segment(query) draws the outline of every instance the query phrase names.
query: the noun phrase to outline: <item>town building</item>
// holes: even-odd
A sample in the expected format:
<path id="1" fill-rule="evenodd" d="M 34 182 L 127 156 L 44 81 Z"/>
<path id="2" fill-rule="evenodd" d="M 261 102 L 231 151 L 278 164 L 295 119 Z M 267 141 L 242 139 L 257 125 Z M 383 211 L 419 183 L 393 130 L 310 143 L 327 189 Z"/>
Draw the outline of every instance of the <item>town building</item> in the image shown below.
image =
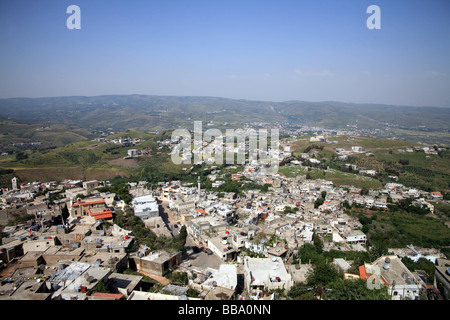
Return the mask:
<path id="1" fill-rule="evenodd" d="M 293 285 L 293 280 L 291 275 L 286 270 L 283 260 L 279 257 L 265 258 L 255 258 L 245 257 L 243 260 L 245 288 L 249 296 L 254 299 L 258 299 L 261 294 L 268 290 L 281 289 L 287 292 Z"/>

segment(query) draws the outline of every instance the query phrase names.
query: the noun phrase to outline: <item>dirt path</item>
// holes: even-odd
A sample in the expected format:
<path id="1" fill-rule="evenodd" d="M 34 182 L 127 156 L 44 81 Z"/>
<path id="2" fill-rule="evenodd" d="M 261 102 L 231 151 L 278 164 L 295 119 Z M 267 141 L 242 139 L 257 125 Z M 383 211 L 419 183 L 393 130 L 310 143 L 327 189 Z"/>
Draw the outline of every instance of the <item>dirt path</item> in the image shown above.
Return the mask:
<path id="1" fill-rule="evenodd" d="M 146 276 L 155 280 L 161 284 L 164 285 L 166 285 L 170 284 L 170 281 L 166 278 L 162 276 L 160 276 L 153 274 L 141 271 L 138 272 Z"/>

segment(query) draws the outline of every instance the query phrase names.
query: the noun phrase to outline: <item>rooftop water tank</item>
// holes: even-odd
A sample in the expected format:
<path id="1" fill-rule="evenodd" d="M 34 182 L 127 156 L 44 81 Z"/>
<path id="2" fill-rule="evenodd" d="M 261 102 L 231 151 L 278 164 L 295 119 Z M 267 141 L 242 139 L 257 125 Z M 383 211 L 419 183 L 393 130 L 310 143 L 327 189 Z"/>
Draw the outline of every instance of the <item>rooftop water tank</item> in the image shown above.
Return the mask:
<path id="1" fill-rule="evenodd" d="M 390 267 L 390 258 L 388 257 L 385 258 L 385 264 L 384 262 L 383 269 L 387 271 L 388 271 Z"/>

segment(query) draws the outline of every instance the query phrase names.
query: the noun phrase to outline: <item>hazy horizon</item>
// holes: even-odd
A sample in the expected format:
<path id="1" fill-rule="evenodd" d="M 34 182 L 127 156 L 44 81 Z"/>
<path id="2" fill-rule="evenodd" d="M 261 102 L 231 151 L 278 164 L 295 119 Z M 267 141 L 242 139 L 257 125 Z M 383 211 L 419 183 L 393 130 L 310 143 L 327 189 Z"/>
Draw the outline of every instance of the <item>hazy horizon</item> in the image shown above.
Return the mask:
<path id="1" fill-rule="evenodd" d="M 297 101 L 372 104 L 424 107 L 450 107 L 450 41 L 447 34 L 450 29 L 450 2 L 443 0 L 426 1 L 410 0 L 388 1 L 384 0 L 298 1 L 204 1 L 129 1 L 45 0 L 39 1 L 5 0 L 0 3 L 0 98 L 40 98 L 74 96 L 133 95 L 215 97 L 243 100 L 276 102 Z M 381 11 L 381 30 L 369 30 L 365 23 L 370 15 L 366 11 L 369 5 L 378 5 Z M 65 24 L 70 15 L 65 11 L 72 4 L 81 8 L 81 30 L 69 30 Z"/>
<path id="2" fill-rule="evenodd" d="M 167 95 L 149 94 L 132 93 L 128 94 L 108 94 L 86 95 L 78 95 L 56 96 L 28 97 L 16 97 L 0 98 L 0 100 L 17 99 L 41 99 L 64 98 L 78 98 L 76 97 L 87 98 L 103 97 L 114 96 L 141 96 L 164 97 L 189 98 L 210 98 L 219 99 L 242 100 L 255 102 L 276 103 L 301 102 L 312 103 L 334 103 L 345 104 L 368 105 L 378 105 L 385 106 L 406 107 L 429 108 L 450 108 L 450 106 L 443 106 L 421 105 L 410 105 L 388 104 L 383 103 L 363 102 L 340 101 L 332 100 L 320 100 L 316 101 L 295 99 L 296 100 L 282 100 L 278 101 L 272 100 L 250 99 L 242 98 L 232 98 L 216 96 L 183 95 Z"/>

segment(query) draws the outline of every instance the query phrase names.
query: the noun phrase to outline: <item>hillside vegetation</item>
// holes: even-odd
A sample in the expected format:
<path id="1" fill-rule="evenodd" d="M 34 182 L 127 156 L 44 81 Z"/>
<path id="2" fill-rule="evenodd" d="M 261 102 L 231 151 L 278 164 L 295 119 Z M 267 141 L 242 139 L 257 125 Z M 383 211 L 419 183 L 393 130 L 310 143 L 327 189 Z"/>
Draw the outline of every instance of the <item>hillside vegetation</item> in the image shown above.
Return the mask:
<path id="1" fill-rule="evenodd" d="M 106 96 L 83 97 L 23 98 L 0 99 L 0 116 L 29 120 L 36 120 L 69 125 L 75 124 L 88 129 L 123 131 L 130 129 L 147 132 L 152 131 L 179 128 L 192 128 L 194 120 L 206 122 L 213 121 L 220 130 L 220 125 L 237 126 L 242 127 L 243 123 L 258 121 L 271 123 L 278 122 L 299 122 L 312 126 L 318 126 L 331 129 L 344 129 L 350 126 L 373 130 L 377 137 L 397 137 L 430 143 L 438 142 L 448 144 L 448 124 L 450 120 L 450 108 L 420 107 L 367 104 L 343 103 L 330 101 L 318 102 L 294 101 L 278 102 L 229 99 L 214 97 L 157 96 L 145 95 L 110 95 Z"/>
<path id="2" fill-rule="evenodd" d="M 328 140 L 337 141 L 336 145 L 323 142 L 310 142 L 310 137 L 303 137 L 292 143 L 293 154 L 295 158 L 303 161 L 300 156 L 303 153 L 307 153 L 312 157 L 321 160 L 321 165 L 308 171 L 300 166 L 288 166 L 280 168 L 280 172 L 288 176 L 303 175 L 310 174 L 311 178 L 323 178 L 333 181 L 336 185 L 353 184 L 348 182 L 353 181 L 356 187 L 379 188 L 387 182 L 396 182 L 426 191 L 440 191 L 446 193 L 450 190 L 450 151 L 439 151 L 437 155 L 425 153 L 422 149 L 407 153 L 406 149 L 415 147 L 422 148 L 422 144 L 400 140 L 381 139 L 369 137 L 329 136 Z M 366 152 L 350 155 L 347 160 L 339 160 L 336 148 L 343 148 L 350 151 L 352 146 L 363 146 Z M 345 164 L 356 164 L 357 169 L 376 170 L 376 177 L 363 177 L 353 170 L 347 168 Z M 394 180 L 391 176 L 397 176 L 399 180 Z"/>

